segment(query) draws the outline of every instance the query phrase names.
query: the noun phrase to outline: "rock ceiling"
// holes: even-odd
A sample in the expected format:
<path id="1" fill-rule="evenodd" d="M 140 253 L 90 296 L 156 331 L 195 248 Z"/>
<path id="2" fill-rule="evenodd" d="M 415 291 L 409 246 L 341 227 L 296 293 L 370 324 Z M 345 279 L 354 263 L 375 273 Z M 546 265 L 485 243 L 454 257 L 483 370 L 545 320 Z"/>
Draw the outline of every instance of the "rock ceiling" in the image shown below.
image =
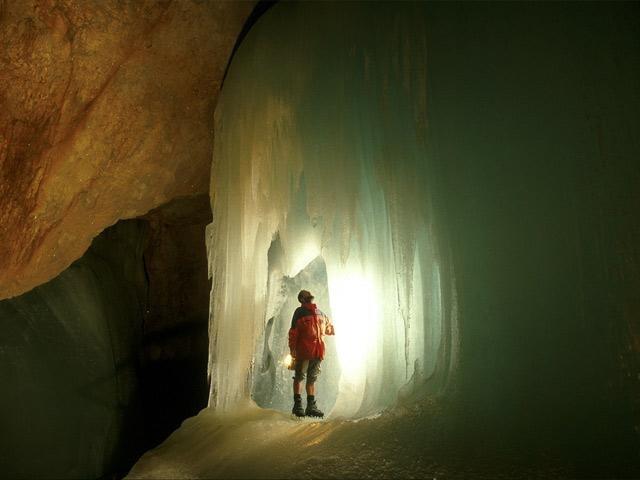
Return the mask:
<path id="1" fill-rule="evenodd" d="M 207 193 L 212 149 L 213 112 L 224 71 L 241 28 L 253 8 L 253 2 L 151 1 L 115 1 L 85 2 L 58 0 L 0 2 L 0 299 L 18 295 L 54 277 L 82 255 L 98 232 L 120 219 L 135 217 L 177 196 Z"/>

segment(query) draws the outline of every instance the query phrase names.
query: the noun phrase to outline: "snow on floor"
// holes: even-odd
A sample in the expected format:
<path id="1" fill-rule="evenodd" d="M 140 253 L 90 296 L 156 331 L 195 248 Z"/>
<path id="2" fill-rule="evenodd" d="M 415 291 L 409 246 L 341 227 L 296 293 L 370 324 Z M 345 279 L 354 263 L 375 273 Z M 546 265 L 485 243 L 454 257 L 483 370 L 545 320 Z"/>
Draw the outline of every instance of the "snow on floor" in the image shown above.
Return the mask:
<path id="1" fill-rule="evenodd" d="M 431 422 L 417 409 L 406 409 L 387 412 L 375 417 L 356 420 L 334 420 L 314 421 L 309 419 L 297 420 L 284 413 L 252 406 L 245 406 L 232 413 L 221 415 L 210 409 L 205 409 L 197 416 L 189 419 L 161 445 L 142 456 L 126 478 L 134 479 L 269 478 L 477 478 L 546 478 L 567 476 L 566 469 L 556 467 L 541 459 L 530 462 L 511 457 L 498 458 L 466 452 L 447 452 L 447 447 L 443 448 L 442 428 L 437 423 Z"/>

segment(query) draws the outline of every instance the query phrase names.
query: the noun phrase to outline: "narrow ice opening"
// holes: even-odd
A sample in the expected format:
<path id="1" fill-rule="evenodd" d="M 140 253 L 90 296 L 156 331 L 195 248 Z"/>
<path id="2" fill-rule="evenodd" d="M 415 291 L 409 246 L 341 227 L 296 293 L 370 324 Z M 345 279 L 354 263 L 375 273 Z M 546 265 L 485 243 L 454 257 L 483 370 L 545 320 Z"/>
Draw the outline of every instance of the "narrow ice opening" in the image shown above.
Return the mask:
<path id="1" fill-rule="evenodd" d="M 268 317 L 262 336 L 261 347 L 256 354 L 251 396 L 259 406 L 285 411 L 291 410 L 292 384 L 293 372 L 287 369 L 284 360 L 289 351 L 288 346 L 288 334 L 293 312 L 299 305 L 296 298 L 299 291 L 305 289 L 313 292 L 315 300 L 325 314 L 333 318 L 330 306 L 326 266 L 322 257 L 318 256 L 304 267 L 293 277 L 285 275 L 281 268 L 281 249 L 279 238 L 275 238 L 269 251 L 269 277 L 267 311 Z M 326 339 L 326 357 L 322 364 L 322 371 L 316 383 L 321 410 L 328 412 L 332 410 L 336 401 L 340 376 L 340 360 L 336 351 L 336 342 Z"/>

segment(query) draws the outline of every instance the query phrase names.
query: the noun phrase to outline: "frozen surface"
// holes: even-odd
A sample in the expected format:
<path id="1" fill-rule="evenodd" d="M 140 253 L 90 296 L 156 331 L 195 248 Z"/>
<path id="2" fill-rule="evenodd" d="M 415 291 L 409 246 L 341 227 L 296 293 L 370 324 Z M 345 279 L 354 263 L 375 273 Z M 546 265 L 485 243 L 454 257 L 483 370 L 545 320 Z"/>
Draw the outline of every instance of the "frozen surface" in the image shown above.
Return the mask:
<path id="1" fill-rule="evenodd" d="M 318 293 L 317 306 L 331 314 L 337 334 L 328 340 L 330 356 L 337 356 L 335 387 L 337 395 L 332 415 L 346 417 L 366 415 L 394 402 L 399 389 L 428 378 L 442 382 L 452 365 L 455 321 L 446 313 L 441 294 L 441 269 L 431 221 L 429 179 L 425 139 L 426 125 L 424 11 L 418 4 L 382 5 L 341 4 L 339 10 L 331 5 L 305 3 L 276 5 L 253 27 L 233 59 L 216 112 L 215 148 L 211 182 L 214 222 L 207 232 L 213 288 L 211 300 L 210 348 L 211 404 L 224 412 L 253 395 L 262 405 L 270 398 L 266 391 L 274 385 L 281 403 L 290 379 L 272 369 L 286 354 L 286 332 L 295 306 L 295 289 L 304 287 Z M 326 283 L 304 284 L 295 277 L 315 259 L 326 267 Z"/>
<path id="2" fill-rule="evenodd" d="M 235 410 L 233 414 L 217 413 L 211 409 L 205 409 L 198 416 L 188 420 L 161 446 L 147 453 L 136 465 L 126 478 L 190 478 L 365 478 L 370 477 L 425 478 L 429 466 L 420 458 L 409 459 L 401 453 L 401 438 L 397 436 L 379 444 L 380 438 L 390 432 L 388 419 L 365 419 L 358 421 L 325 421 L 295 420 L 283 413 L 247 405 Z"/>
<path id="3" fill-rule="evenodd" d="M 566 478 L 572 476 L 570 466 L 555 459 L 548 453 L 533 453 L 510 448 L 488 454 L 482 444 L 462 446 L 458 441 L 453 449 L 451 433 L 443 427 L 443 418 L 423 406 L 399 409 L 356 421 L 344 420 L 320 421 L 296 420 L 280 412 L 243 405 L 229 415 L 205 408 L 197 417 L 189 419 L 159 447 L 146 453 L 137 463 L 126 478 L 135 479 L 290 478 L 505 478 Z"/>

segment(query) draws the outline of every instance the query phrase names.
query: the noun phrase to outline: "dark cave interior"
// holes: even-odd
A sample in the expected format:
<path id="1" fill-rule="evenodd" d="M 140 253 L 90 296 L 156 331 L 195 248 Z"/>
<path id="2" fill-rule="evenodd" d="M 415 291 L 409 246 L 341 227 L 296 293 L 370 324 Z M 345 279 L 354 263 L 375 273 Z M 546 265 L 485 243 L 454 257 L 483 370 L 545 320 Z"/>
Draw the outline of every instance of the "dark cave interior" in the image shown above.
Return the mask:
<path id="1" fill-rule="evenodd" d="M 400 408 L 419 412 L 388 423 L 388 431 L 403 430 L 409 441 L 398 458 L 419 458 L 437 453 L 445 464 L 450 456 L 449 477 L 513 477 L 636 478 L 640 475 L 640 139 L 640 3 L 430 3 L 412 5 L 423 16 L 427 90 L 423 99 L 426 111 L 424 142 L 428 165 L 415 176 L 429 178 L 429 211 L 438 234 L 434 251 L 441 268 L 443 305 L 456 315 L 459 344 L 445 393 L 425 388 L 398 402 Z M 217 211 L 212 216 L 209 192 L 201 192 L 158 204 L 146 214 L 122 219 L 97 235 L 88 250 L 56 277 L 21 294 L 0 301 L 0 377 L 3 381 L 0 471 L 14 478 L 122 478 L 145 452 L 157 447 L 188 418 L 197 415 L 209 402 L 211 268 L 205 243 L 207 225 L 218 222 Z M 299 21 L 291 30 L 302 36 L 325 17 L 353 23 L 353 38 L 375 37 L 374 28 L 393 16 L 394 4 L 320 4 L 259 2 L 233 50 L 239 56 L 254 25 L 264 25 L 250 45 L 254 56 L 283 55 L 276 47 L 269 51 L 269 32 L 277 31 L 290 17 Z M 284 341 L 284 333 L 275 329 L 260 337 L 262 369 L 253 370 L 252 396 L 262 407 L 287 410 L 288 394 L 275 379 L 277 356 L 267 345 Z M 223 74 L 227 83 L 240 75 L 239 96 L 267 92 L 277 99 L 288 85 L 234 72 L 231 62 Z M 327 267 L 312 264 L 296 278 L 277 270 L 277 291 L 293 292 L 315 279 L 323 300 Z M 334 73 L 321 62 L 332 55 L 328 52 L 308 56 L 317 85 Z M 294 78 L 291 61 L 296 50 L 293 46 L 279 65 L 283 79 Z M 271 274 L 279 240 L 268 237 Z M 318 106 L 303 104 L 290 110 L 301 118 Z M 285 319 L 293 304 L 285 304 L 276 314 Z M 326 378 L 337 389 L 339 368 Z M 257 129 L 246 137 L 258 141 L 265 132 Z M 312 148 L 324 149 L 324 141 L 311 139 Z M 305 8 L 320 8 L 321 14 L 307 16 Z M 400 175 L 391 161 L 387 176 Z M 383 444 L 385 433 L 371 435 Z"/>

